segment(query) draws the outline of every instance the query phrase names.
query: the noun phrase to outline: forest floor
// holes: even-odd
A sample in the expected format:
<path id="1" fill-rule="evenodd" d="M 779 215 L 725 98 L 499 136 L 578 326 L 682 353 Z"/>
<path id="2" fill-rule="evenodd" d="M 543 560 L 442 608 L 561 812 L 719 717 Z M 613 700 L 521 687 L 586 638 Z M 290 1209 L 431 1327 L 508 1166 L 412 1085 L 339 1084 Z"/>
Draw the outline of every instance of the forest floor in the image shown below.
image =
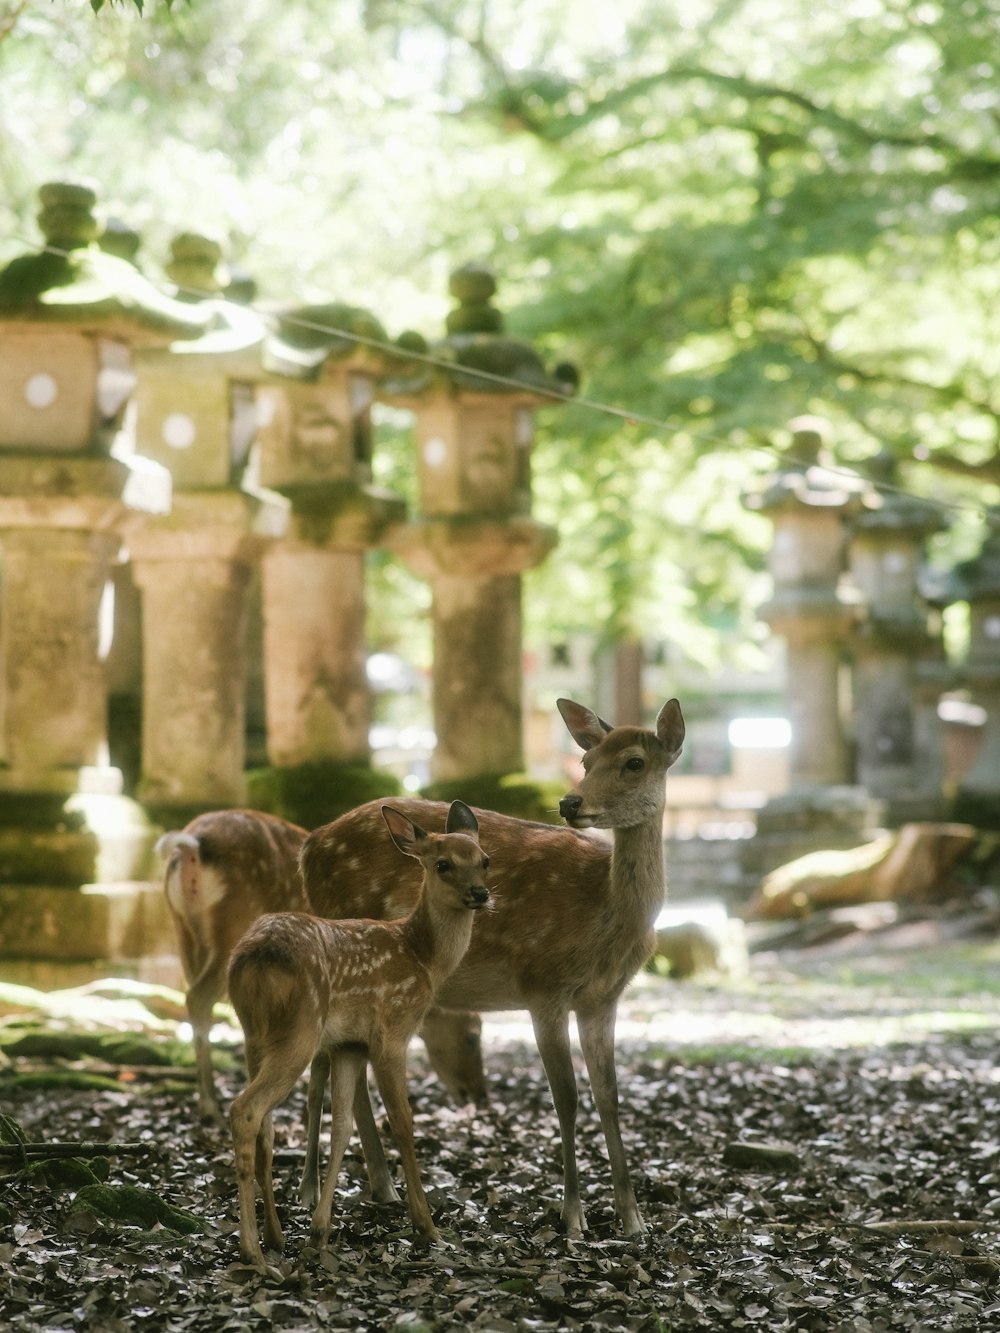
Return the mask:
<path id="1" fill-rule="evenodd" d="M 419 1159 L 442 1242 L 430 1248 L 414 1239 L 403 1207 L 367 1203 L 358 1153 L 345 1162 L 326 1251 L 308 1248 L 308 1216 L 296 1197 L 304 1096 L 301 1088 L 276 1116 L 278 1201 L 288 1245 L 266 1277 L 240 1263 L 231 1147 L 226 1134 L 194 1123 L 190 1070 L 120 1068 L 103 1087 L 55 1086 L 38 1060 L 13 1059 L 0 1074 L 0 1111 L 18 1121 L 28 1139 L 140 1145 L 108 1156 L 107 1183 L 145 1188 L 195 1217 L 195 1233 L 111 1223 L 76 1203 L 76 1192 L 47 1170 L 7 1162 L 0 1202 L 0 1328 L 36 1333 L 270 1329 L 566 1331 L 767 1330 L 930 1330 L 937 1333 L 1000 1329 L 1000 941 L 994 930 L 942 931 L 939 923 L 918 920 L 872 939 L 754 955 L 749 976 L 730 981 L 676 983 L 643 973 L 621 1007 L 618 1047 L 623 1129 L 648 1234 L 625 1240 L 615 1228 L 604 1145 L 581 1066 L 580 1155 L 590 1231 L 583 1242 L 559 1234 L 560 1152 L 556 1120 L 524 1014 L 487 1021 L 484 1041 L 492 1103 L 488 1111 L 450 1107 L 414 1042 L 410 1076 Z M 219 1081 L 227 1100 L 242 1084 L 236 1044 Z M 769 1158 L 736 1161 L 733 1145 L 788 1149 Z"/>

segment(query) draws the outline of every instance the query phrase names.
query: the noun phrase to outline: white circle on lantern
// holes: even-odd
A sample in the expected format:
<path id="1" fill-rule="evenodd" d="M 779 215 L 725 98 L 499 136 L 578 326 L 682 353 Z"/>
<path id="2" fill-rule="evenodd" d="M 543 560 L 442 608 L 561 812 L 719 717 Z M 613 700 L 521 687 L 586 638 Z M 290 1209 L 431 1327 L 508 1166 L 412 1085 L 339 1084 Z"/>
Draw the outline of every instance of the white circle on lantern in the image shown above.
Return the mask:
<path id="1" fill-rule="evenodd" d="M 983 623 L 983 628 L 985 636 L 990 639 L 1000 639 L 1000 616 L 993 615 L 986 618 Z"/>
<path id="2" fill-rule="evenodd" d="M 30 407 L 40 410 L 47 408 L 54 402 L 58 395 L 58 385 L 53 376 L 43 371 L 30 376 L 25 385 L 25 399 Z"/>
<path id="3" fill-rule="evenodd" d="M 164 420 L 162 428 L 162 436 L 165 443 L 173 449 L 182 450 L 189 448 L 194 442 L 196 435 L 195 423 L 188 415 L 181 413 L 172 413 Z"/>
<path id="4" fill-rule="evenodd" d="M 446 462 L 448 452 L 446 443 L 439 437 L 433 437 L 424 443 L 423 454 L 425 463 L 431 467 L 440 467 Z"/>

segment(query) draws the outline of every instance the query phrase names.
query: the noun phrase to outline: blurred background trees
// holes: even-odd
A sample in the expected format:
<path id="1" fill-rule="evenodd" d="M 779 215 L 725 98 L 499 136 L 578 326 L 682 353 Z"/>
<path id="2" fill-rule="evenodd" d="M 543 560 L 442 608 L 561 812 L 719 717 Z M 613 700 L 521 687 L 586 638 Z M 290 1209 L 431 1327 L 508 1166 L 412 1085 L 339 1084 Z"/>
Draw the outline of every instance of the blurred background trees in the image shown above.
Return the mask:
<path id="1" fill-rule="evenodd" d="M 985 504 L 997 502 L 1000 329 L 999 15 L 992 0 L 847 0 L 835 7 L 790 0 L 530 0 L 211 0 L 98 7 L 81 0 L 0 0 L 0 263 L 36 242 L 35 192 L 44 179 L 94 177 L 106 208 L 143 233 L 142 267 L 158 278 L 172 234 L 189 227 L 221 233 L 233 263 L 253 274 L 260 302 L 342 300 L 372 308 L 394 335 L 411 326 L 437 337 L 448 305 L 447 273 L 470 258 L 494 264 L 509 329 L 582 370 L 581 397 L 543 418 L 535 460 L 535 515 L 559 526 L 561 548 L 528 582 L 529 631 L 554 639 L 597 626 L 610 644 L 662 636 L 710 665 L 722 626 L 745 625 L 741 651 L 752 651 L 766 524 L 742 509 L 741 495 L 773 467 L 790 418 L 807 412 L 830 418 L 839 461 L 850 467 L 888 447 L 901 461 L 900 485 L 948 504 L 953 527 L 934 542 L 948 563 L 977 547 Z M 373 634 L 390 646 L 401 630 L 394 608 L 403 570 L 384 559 Z M 388 429 L 380 455 L 382 479 L 403 490 L 413 486 L 404 431 Z"/>

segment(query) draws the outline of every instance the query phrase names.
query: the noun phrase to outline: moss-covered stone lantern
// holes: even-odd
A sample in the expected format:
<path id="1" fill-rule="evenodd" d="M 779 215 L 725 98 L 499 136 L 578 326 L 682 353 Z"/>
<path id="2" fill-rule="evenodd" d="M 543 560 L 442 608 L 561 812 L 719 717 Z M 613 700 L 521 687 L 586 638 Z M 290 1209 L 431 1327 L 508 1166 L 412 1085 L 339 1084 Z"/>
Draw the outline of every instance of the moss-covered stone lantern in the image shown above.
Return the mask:
<path id="1" fill-rule="evenodd" d="M 968 655 L 960 676 L 976 702 L 986 713 L 979 750 L 973 768 L 963 779 L 955 804 L 955 815 L 983 827 L 1000 828 L 1000 506 L 992 506 L 986 512 L 986 529 L 978 556 L 956 567 L 955 574 L 961 594 L 969 604 L 970 628 Z"/>
<path id="2" fill-rule="evenodd" d="M 943 808 L 943 753 L 936 705 L 951 676 L 944 656 L 939 610 L 931 607 L 920 591 L 926 538 L 947 525 L 939 506 L 903 492 L 898 485 L 898 464 L 887 449 L 870 460 L 865 470 L 873 485 L 850 522 L 849 570 L 861 600 L 852 635 L 858 781 L 885 803 L 889 822 L 939 818 Z"/>
<path id="3" fill-rule="evenodd" d="M 49 183 L 39 193 L 43 250 L 16 258 L 0 272 L 0 554 L 3 567 L 0 595 L 0 862 L 4 884 L 62 886 L 136 877 L 147 846 L 140 813 L 121 798 L 121 775 L 108 764 L 106 659 L 110 577 L 122 540 L 143 518 L 170 508 L 170 478 L 165 470 L 136 455 L 126 412 L 135 384 L 134 350 L 195 335 L 206 326 L 206 315 L 166 297 L 124 260 L 99 250 L 95 190 L 82 183 Z M 39 938 L 34 946 L 52 953 L 95 946 L 79 919 L 59 919 L 51 938 Z M 5 928 L 5 952 L 17 949 Z"/>
<path id="4" fill-rule="evenodd" d="M 169 470 L 174 484 L 172 511 L 144 527 L 131 544 L 133 578 L 141 592 L 143 633 L 141 797 L 163 819 L 178 822 L 195 810 L 246 803 L 248 633 L 257 568 L 265 545 L 287 528 L 287 502 L 257 485 L 252 457 L 258 430 L 257 388 L 266 377 L 260 365 L 266 327 L 253 311 L 223 300 L 222 247 L 211 238 L 188 231 L 173 239 L 167 271 L 188 307 L 213 310 L 213 327 L 200 337 L 142 353 L 136 402 L 138 447 Z"/>
<path id="5" fill-rule="evenodd" d="M 569 366 L 549 374 L 531 345 L 504 333 L 502 315 L 492 302 L 497 280 L 487 266 L 472 263 L 454 272 L 449 287 L 458 304 L 447 318 L 447 335 L 429 349 L 428 358 L 382 387 L 385 397 L 415 411 L 419 462 L 420 514 L 416 521 L 393 531 L 392 542 L 406 562 L 432 584 L 434 635 L 433 704 L 437 743 L 432 762 L 432 776 L 442 781 L 515 772 L 523 769 L 521 574 L 543 559 L 556 543 L 556 532 L 531 518 L 531 458 L 536 410 L 572 396 L 578 378 Z"/>
<path id="6" fill-rule="evenodd" d="M 259 480 L 290 503 L 288 534 L 269 548 L 263 563 L 262 593 L 268 769 L 252 774 L 254 800 L 308 822 L 323 817 L 320 809 L 300 805 L 311 789 L 334 788 L 362 777 L 354 771 L 368 767 L 371 706 L 366 671 L 364 553 L 379 543 L 388 526 L 406 517 L 402 499 L 372 484 L 372 409 L 379 379 L 385 371 L 388 336 L 378 319 L 362 308 L 335 303 L 290 308 L 277 317 L 263 352 L 269 379 L 257 389 Z"/>
<path id="7" fill-rule="evenodd" d="M 824 456 L 828 424 L 815 417 L 798 417 L 789 423 L 791 438 L 786 464 L 771 477 L 762 491 L 745 497 L 745 506 L 770 518 L 774 531 L 768 559 L 773 595 L 759 610 L 760 617 L 786 642 L 786 706 L 791 729 L 788 794 L 771 799 L 758 815 L 758 833 L 745 865 L 748 872 L 766 871 L 805 852 L 819 848 L 856 845 L 879 812 L 866 792 L 855 784 L 842 704 L 849 635 L 858 615 L 857 599 L 845 583 L 847 519 L 859 509 L 864 482 L 843 469 L 833 469 Z"/>

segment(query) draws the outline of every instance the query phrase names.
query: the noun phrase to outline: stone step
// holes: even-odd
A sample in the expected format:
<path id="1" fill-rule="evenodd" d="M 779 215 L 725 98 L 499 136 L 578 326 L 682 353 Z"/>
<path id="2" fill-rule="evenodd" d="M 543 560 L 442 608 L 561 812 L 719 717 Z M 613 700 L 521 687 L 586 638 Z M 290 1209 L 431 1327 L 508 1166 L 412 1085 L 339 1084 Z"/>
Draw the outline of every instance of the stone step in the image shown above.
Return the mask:
<path id="1" fill-rule="evenodd" d="M 125 881 L 107 884 L 86 884 L 78 888 L 36 884 L 0 884 L 0 966 L 6 979 L 13 980 L 9 963 L 44 961 L 64 963 L 101 961 L 106 964 L 131 964 L 140 959 L 176 954 L 176 934 L 160 881 Z"/>

